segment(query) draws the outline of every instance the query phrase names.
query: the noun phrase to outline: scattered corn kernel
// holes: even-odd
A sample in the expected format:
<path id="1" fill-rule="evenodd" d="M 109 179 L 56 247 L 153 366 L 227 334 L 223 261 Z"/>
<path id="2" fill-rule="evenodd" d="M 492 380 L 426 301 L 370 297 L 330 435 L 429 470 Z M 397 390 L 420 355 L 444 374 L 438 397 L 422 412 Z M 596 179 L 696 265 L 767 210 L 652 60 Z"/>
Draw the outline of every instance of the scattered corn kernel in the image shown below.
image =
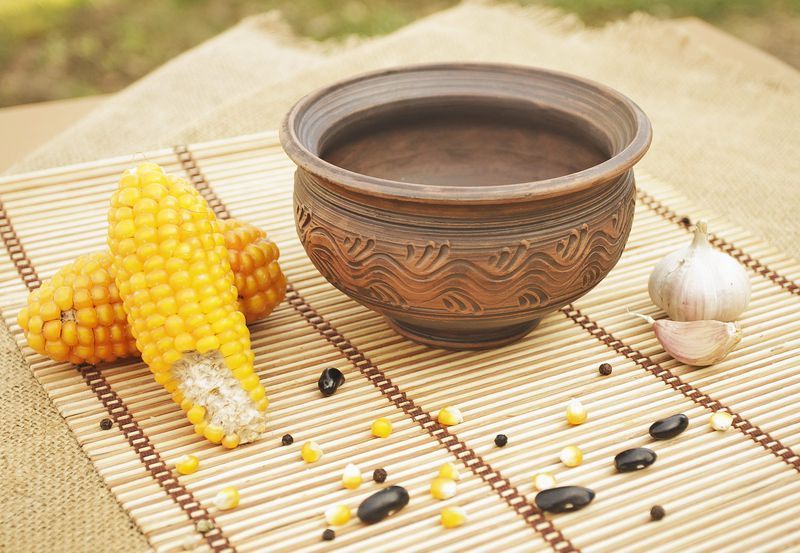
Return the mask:
<path id="1" fill-rule="evenodd" d="M 436 499 L 443 500 L 453 498 L 457 491 L 457 485 L 455 481 L 447 478 L 437 477 L 431 482 L 430 489 L 431 496 Z"/>
<path id="2" fill-rule="evenodd" d="M 238 506 L 240 498 L 238 489 L 232 486 L 228 486 L 219 491 L 214 498 L 213 502 L 216 507 L 221 510 L 229 510 Z"/>
<path id="3" fill-rule="evenodd" d="M 198 532 L 204 534 L 210 531 L 214 528 L 214 524 L 208 519 L 201 519 L 196 522 L 195 526 Z"/>
<path id="4" fill-rule="evenodd" d="M 344 469 L 342 477 L 342 484 L 344 488 L 352 490 L 357 489 L 363 482 L 362 474 L 359 468 L 355 464 L 349 463 Z"/>
<path id="5" fill-rule="evenodd" d="M 327 509 L 324 514 L 327 524 L 334 526 L 341 526 L 347 523 L 351 517 L 351 510 L 346 504 L 338 504 Z"/>
<path id="6" fill-rule="evenodd" d="M 443 464 L 440 468 L 439 473 L 440 478 L 450 479 L 456 481 L 460 481 L 460 473 L 458 469 L 455 464 L 451 462 L 448 462 Z"/>
<path id="7" fill-rule="evenodd" d="M 583 405 L 579 399 L 573 398 L 568 402 L 566 410 L 566 420 L 571 425 L 579 425 L 583 423 L 587 420 L 587 413 Z"/>
<path id="8" fill-rule="evenodd" d="M 557 483 L 555 475 L 549 472 L 543 471 L 535 474 L 533 480 L 534 486 L 538 491 L 542 491 L 554 487 Z"/>
<path id="9" fill-rule="evenodd" d="M 451 506 L 449 507 L 445 507 L 441 512 L 440 519 L 442 526 L 449 529 L 458 527 L 464 524 L 468 519 L 466 511 L 461 506 Z"/>
<path id="10" fill-rule="evenodd" d="M 392 432 L 393 428 L 391 421 L 388 418 L 382 417 L 377 419 L 372 423 L 371 427 L 371 431 L 373 436 L 381 438 L 385 438 L 389 437 Z"/>
<path id="11" fill-rule="evenodd" d="M 312 463 L 317 461 L 323 456 L 323 451 L 317 443 L 313 441 L 308 441 L 303 444 L 301 451 L 301 456 L 303 460 L 307 463 Z"/>
<path id="12" fill-rule="evenodd" d="M 75 364 L 109 362 L 124 358 L 140 356 L 126 318 L 121 297 L 112 276 L 113 256 L 109 251 L 83 255 L 61 269 L 28 298 L 28 304 L 20 313 L 18 321 L 32 349 L 57 361 L 68 361 Z M 279 251 L 262 230 L 238 220 L 230 219 L 218 221 L 238 292 L 238 305 L 247 322 L 251 323 L 269 315 L 285 296 L 286 280 L 277 262 Z M 163 267 L 171 273 L 169 283 L 177 289 L 191 288 L 191 277 L 183 268 L 184 263 L 174 259 Z M 145 266 L 134 252 L 123 257 L 124 269 L 133 274 L 141 272 Z M 178 304 L 174 298 L 167 297 L 159 300 L 157 308 L 166 318 L 177 312 Z M 176 317 L 165 320 L 167 332 L 177 333 L 181 318 Z M 79 335 L 88 330 L 93 336 L 87 344 L 80 343 Z M 136 188 L 120 189 L 120 200 L 127 195 Z M 190 336 L 183 335 L 176 343 L 185 344 Z M 37 317 L 53 323 L 39 326 Z M 217 295 L 206 299 L 209 304 L 219 300 Z M 227 325 L 227 318 L 218 323 L 219 329 Z M 162 259 L 156 255 L 149 259 Z"/>
<path id="13" fill-rule="evenodd" d="M 579 447 L 575 446 L 567 446 L 561 451 L 560 455 L 560 459 L 562 463 L 569 467 L 573 467 L 577 466 L 581 464 L 583 459 L 583 452 Z"/>
<path id="14" fill-rule="evenodd" d="M 458 408 L 450 406 L 446 406 L 440 410 L 437 417 L 439 423 L 446 426 L 450 426 L 459 424 L 463 422 L 463 416 Z"/>
<path id="15" fill-rule="evenodd" d="M 182 455 L 175 463 L 175 467 L 178 473 L 184 475 L 188 475 L 193 473 L 197 471 L 199 467 L 199 460 L 196 456 L 192 455 Z"/>
<path id="16" fill-rule="evenodd" d="M 726 431 L 730 429 L 733 423 L 733 416 L 726 411 L 717 411 L 711 415 L 709 422 L 710 426 L 715 430 L 720 431 Z"/>

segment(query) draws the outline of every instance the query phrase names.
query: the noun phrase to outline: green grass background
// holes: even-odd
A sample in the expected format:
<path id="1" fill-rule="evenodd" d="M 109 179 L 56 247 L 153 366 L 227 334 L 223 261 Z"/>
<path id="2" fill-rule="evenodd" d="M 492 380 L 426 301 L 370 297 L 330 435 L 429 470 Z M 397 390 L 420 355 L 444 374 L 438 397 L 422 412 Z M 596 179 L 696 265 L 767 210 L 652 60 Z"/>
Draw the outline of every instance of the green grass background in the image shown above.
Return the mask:
<path id="1" fill-rule="evenodd" d="M 418 18 L 456 4 L 454 0 L 66 0 L 0 0 L 0 106 L 111 92 L 120 89 L 181 52 L 224 30 L 245 16 L 278 8 L 296 33 L 319 40 L 338 39 L 351 35 L 371 36 L 390 32 Z M 523 5 L 536 3 L 553 6 L 575 13 L 588 25 L 599 25 L 635 11 L 643 11 L 659 17 L 698 16 L 749 41 L 800 67 L 800 0 L 510 0 Z"/>

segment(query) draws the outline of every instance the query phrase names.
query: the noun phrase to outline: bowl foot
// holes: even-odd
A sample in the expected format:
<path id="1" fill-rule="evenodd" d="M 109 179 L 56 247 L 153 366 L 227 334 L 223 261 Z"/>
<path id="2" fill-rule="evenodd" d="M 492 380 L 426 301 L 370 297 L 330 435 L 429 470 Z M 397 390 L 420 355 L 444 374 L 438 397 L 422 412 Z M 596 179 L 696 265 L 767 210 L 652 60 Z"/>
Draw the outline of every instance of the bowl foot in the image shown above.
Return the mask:
<path id="1" fill-rule="evenodd" d="M 432 347 L 456 350 L 478 349 L 490 349 L 510 344 L 524 337 L 539 324 L 540 319 L 533 320 L 522 324 L 494 329 L 483 329 L 479 332 L 472 333 L 419 327 L 385 317 L 390 327 L 400 334 L 416 342 Z"/>

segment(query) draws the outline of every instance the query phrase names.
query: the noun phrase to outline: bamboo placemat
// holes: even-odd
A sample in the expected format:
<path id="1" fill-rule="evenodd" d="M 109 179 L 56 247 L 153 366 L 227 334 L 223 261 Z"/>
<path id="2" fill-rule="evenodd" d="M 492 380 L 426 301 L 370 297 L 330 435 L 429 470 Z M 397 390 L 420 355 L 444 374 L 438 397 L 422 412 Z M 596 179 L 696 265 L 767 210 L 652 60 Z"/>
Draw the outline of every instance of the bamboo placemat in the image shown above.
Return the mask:
<path id="1" fill-rule="evenodd" d="M 251 329 L 258 371 L 270 395 L 270 434 L 258 442 L 227 452 L 195 435 L 182 414 L 139 361 L 80 368 L 47 360 L 28 349 L 14 320 L 29 291 L 78 254 L 104 248 L 106 208 L 119 174 L 135 160 L 128 156 L 0 179 L 0 232 L 8 254 L 0 259 L 3 314 L 37 377 L 116 496 L 158 551 L 175 551 L 194 541 L 198 551 L 316 551 L 333 548 L 351 551 L 800 551 L 800 458 L 792 450 L 800 440 L 800 425 L 795 398 L 800 390 L 800 265 L 713 213 L 700 213 L 667 186 L 641 174 L 634 227 L 624 256 L 608 278 L 584 298 L 545 319 L 534 333 L 516 344 L 486 352 L 445 352 L 413 344 L 391 331 L 380 317 L 343 296 L 314 270 L 296 237 L 291 206 L 293 166 L 283 153 L 273 132 L 153 152 L 143 156 L 175 172 L 185 172 L 221 217 L 235 216 L 265 228 L 282 249 L 281 263 L 291 283 L 285 304 Z M 750 269 L 754 297 L 742 321 L 745 339 L 723 363 L 704 369 L 690 369 L 665 355 L 648 327 L 629 315 L 626 310 L 658 315 L 646 294 L 646 279 L 656 260 L 690 240 L 685 219 L 708 218 L 714 245 L 734 255 Z M 408 508 L 379 524 L 367 527 L 355 521 L 338 530 L 335 542 L 321 542 L 324 509 L 335 502 L 357 503 L 380 487 L 368 478 L 378 466 L 389 471 L 388 483 L 405 485 L 412 496 Z M 539 470 L 553 470 L 561 483 L 591 486 L 598 498 L 581 512 L 553 516 L 540 513 L 533 503 L 532 475 Z M 445 460 L 459 463 L 463 477 L 457 497 L 445 503 L 431 499 L 428 484 Z M 650 446 L 660 456 L 654 466 L 638 473 L 616 474 L 611 460 L 618 451 L 634 446 Z M 649 423 L 680 411 L 690 416 L 690 428 L 676 440 L 652 443 L 647 434 Z M 325 366 L 338 366 L 348 381 L 333 397 L 321 398 L 315 382 Z M 460 529 L 443 530 L 437 516 L 445 504 L 464 505 L 472 519 Z M 223 485 L 237 485 L 243 498 L 235 511 L 217 512 L 210 500 Z M 569 428 L 563 418 L 566 401 L 577 395 L 590 412 L 588 423 Z M 367 479 L 357 492 L 340 489 L 341 471 L 347 462 L 359 464 Z M 432 415 L 447 403 L 461 408 L 466 422 L 447 430 Z M 177 476 L 171 463 L 184 452 L 200 456 L 202 469 L 191 476 Z M 710 413 L 722 409 L 735 413 L 735 430 L 722 434 L 707 427 Z M 567 469 L 557 461 L 561 447 L 577 444 L 586 452 L 583 465 Z M 299 447 L 313 438 L 326 450 L 322 461 L 308 466 L 299 459 Z M 392 419 L 396 432 L 384 440 L 370 437 L 370 422 L 381 415 Z M 649 508 L 660 503 L 668 515 L 658 523 L 649 521 Z M 201 536 L 193 521 L 208 518 L 215 529 Z M 613 375 L 599 376 L 596 367 L 604 361 L 614 365 Z M 113 430 L 101 431 L 97 423 L 108 416 L 117 423 Z M 497 432 L 510 436 L 506 448 L 493 446 Z M 284 432 L 295 436 L 292 447 L 279 445 Z"/>

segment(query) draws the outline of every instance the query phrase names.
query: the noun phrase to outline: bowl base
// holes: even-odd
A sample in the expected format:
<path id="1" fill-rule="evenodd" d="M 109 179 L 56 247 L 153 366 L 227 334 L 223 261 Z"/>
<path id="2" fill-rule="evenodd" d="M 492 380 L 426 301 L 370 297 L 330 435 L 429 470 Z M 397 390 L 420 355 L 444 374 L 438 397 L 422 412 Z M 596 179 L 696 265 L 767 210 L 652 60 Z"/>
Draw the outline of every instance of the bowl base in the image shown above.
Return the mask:
<path id="1" fill-rule="evenodd" d="M 441 329 L 422 328 L 386 317 L 385 318 L 390 327 L 401 335 L 414 341 L 431 347 L 455 350 L 477 350 L 494 348 L 510 344 L 524 337 L 539 325 L 540 319 L 536 319 L 522 324 L 499 328 L 488 331 L 484 330 L 478 333 L 452 332 Z"/>

